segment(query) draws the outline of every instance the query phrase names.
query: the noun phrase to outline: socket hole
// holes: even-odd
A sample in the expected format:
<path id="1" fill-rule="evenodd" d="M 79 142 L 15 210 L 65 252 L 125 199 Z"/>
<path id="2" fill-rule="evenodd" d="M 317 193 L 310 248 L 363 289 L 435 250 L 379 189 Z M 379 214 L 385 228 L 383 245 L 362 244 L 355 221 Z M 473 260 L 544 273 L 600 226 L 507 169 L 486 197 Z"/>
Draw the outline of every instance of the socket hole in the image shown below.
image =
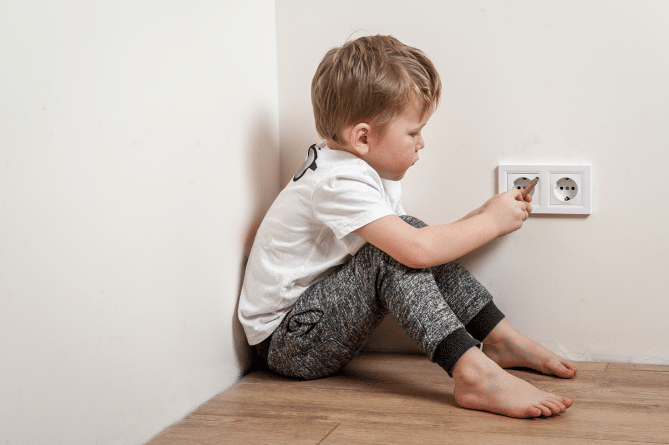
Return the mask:
<path id="1" fill-rule="evenodd" d="M 527 188 L 525 187 L 531 182 L 529 178 L 527 177 L 520 177 L 516 179 L 511 187 L 519 190 L 523 190 Z M 530 192 L 530 195 L 534 195 L 536 188 Z"/>
<path id="2" fill-rule="evenodd" d="M 567 177 L 563 177 L 556 182 L 553 191 L 554 196 L 559 200 L 563 202 L 568 202 L 574 200 L 578 195 L 578 184 L 572 179 Z"/>

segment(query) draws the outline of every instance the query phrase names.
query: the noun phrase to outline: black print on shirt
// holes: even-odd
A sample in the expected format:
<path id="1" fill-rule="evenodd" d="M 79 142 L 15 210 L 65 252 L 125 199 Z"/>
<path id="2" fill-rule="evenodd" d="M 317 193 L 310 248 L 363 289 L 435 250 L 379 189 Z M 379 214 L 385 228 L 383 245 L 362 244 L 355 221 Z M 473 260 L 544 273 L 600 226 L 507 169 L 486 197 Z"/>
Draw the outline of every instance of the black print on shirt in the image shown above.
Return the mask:
<path id="1" fill-rule="evenodd" d="M 316 160 L 317 156 L 316 144 L 310 146 L 308 150 L 308 154 L 307 158 L 304 163 L 298 171 L 296 175 L 294 176 L 293 181 L 297 181 L 305 174 L 308 169 L 315 171 L 317 168 Z"/>

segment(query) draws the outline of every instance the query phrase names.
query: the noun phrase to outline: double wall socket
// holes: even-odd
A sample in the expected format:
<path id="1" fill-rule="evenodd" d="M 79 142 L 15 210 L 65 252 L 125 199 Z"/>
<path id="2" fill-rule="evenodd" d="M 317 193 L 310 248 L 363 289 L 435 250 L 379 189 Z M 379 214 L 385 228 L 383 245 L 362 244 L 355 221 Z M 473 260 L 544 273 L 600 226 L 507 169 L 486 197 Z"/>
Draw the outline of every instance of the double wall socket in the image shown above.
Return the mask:
<path id="1" fill-rule="evenodd" d="M 541 164 L 500 164 L 498 170 L 498 189 L 501 193 L 513 188 L 523 189 L 533 178 L 539 178 L 537 185 L 531 193 L 533 214 L 591 214 L 591 165 Z"/>

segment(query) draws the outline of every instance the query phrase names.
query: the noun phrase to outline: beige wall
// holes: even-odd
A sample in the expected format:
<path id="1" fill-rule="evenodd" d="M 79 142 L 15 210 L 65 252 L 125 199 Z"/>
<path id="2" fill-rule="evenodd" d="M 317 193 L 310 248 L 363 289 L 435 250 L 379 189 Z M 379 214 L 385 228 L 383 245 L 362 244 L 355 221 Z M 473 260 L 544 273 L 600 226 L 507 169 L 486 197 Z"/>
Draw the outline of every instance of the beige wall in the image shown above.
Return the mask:
<path id="1" fill-rule="evenodd" d="M 453 221 L 481 204 L 496 191 L 496 166 L 501 163 L 590 163 L 593 169 L 593 215 L 586 217 L 533 216 L 521 230 L 466 257 L 463 261 L 495 295 L 497 303 L 517 327 L 559 354 L 575 359 L 624 361 L 669 364 L 668 290 L 669 286 L 669 208 L 663 200 L 669 177 L 669 82 L 669 3 L 662 1 L 504 1 L 367 1 L 315 2 L 279 0 L 277 10 L 282 181 L 286 182 L 303 161 L 308 145 L 317 140 L 310 106 L 309 89 L 311 77 L 325 50 L 344 42 L 352 34 L 391 34 L 426 51 L 440 70 L 445 87 L 442 105 L 423 132 L 428 145 L 403 181 L 405 209 L 433 224 Z M 390 321 L 371 339 L 371 349 L 415 349 Z"/>
<path id="2" fill-rule="evenodd" d="M 274 2 L 145 1 L 97 2 L 78 0 L 38 1 L 12 0 L 0 4 L 0 444 L 140 444 L 237 380 L 248 365 L 248 349 L 235 315 L 242 263 L 252 229 L 278 191 L 278 120 Z"/>

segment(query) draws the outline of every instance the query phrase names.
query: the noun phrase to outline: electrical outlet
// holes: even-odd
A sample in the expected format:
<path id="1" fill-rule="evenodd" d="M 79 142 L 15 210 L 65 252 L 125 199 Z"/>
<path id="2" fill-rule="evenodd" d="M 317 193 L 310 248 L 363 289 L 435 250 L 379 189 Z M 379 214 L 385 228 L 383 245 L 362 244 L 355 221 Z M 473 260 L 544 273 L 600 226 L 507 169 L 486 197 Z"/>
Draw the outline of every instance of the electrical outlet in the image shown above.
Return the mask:
<path id="1" fill-rule="evenodd" d="M 507 186 L 506 191 L 512 188 L 519 189 L 524 189 L 530 183 L 532 179 L 539 177 L 539 171 L 519 174 L 507 174 Z M 539 193 L 537 193 L 538 189 L 535 185 L 535 188 L 529 193 L 533 198 L 532 204 L 541 206 L 541 197 Z"/>
<path id="2" fill-rule="evenodd" d="M 498 183 L 499 193 L 515 188 L 524 188 L 528 182 L 536 177 L 540 178 L 538 184 L 530 194 L 533 196 L 532 205 L 534 214 L 591 214 L 591 166 L 580 164 L 571 165 L 561 164 L 500 164 L 498 170 Z"/>
<path id="3" fill-rule="evenodd" d="M 580 205 L 582 201 L 581 185 L 582 179 L 582 174 L 578 173 L 558 173 L 560 174 L 551 173 L 550 177 L 551 194 L 551 205 Z"/>

